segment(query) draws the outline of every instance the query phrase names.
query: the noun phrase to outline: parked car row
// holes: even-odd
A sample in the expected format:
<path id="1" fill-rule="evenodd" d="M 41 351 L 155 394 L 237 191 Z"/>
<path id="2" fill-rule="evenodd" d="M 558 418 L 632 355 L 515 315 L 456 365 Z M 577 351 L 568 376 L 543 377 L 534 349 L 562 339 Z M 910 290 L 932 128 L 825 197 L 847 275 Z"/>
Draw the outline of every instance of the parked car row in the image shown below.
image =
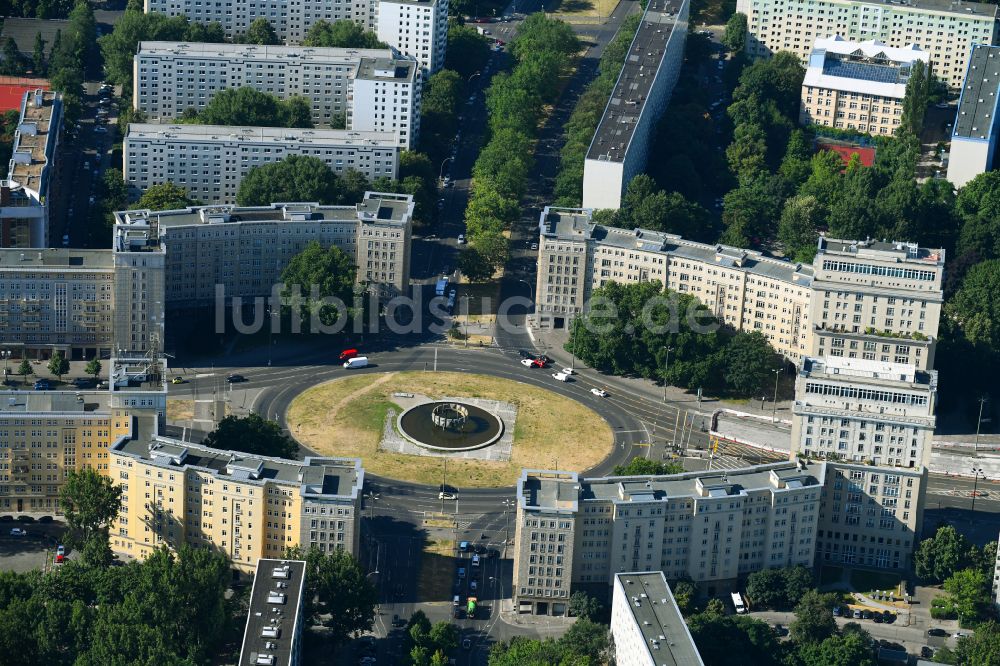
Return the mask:
<path id="1" fill-rule="evenodd" d="M 842 609 L 838 606 L 833 608 L 833 615 L 836 617 L 851 617 L 854 619 L 870 619 L 877 623 L 893 623 L 896 619 L 896 615 L 889 611 L 871 611 L 867 609 L 849 609 Z"/>

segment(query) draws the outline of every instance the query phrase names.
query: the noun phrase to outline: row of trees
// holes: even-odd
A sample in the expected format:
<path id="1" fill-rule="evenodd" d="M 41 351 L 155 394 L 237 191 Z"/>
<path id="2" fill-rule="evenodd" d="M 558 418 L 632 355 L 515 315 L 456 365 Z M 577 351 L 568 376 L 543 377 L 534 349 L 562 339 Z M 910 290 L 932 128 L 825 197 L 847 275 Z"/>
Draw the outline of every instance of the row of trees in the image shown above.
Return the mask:
<path id="1" fill-rule="evenodd" d="M 461 256 L 462 273 L 472 280 L 486 280 L 506 263 L 509 251 L 505 230 L 520 217 L 520 200 L 525 192 L 528 175 L 533 165 L 534 141 L 544 105 L 554 102 L 560 91 L 560 81 L 579 48 L 579 42 L 568 24 L 548 18 L 542 13 L 534 13 L 523 22 L 510 48 L 515 63 L 511 72 L 496 74 L 486 94 L 490 138 L 473 167 L 473 184 L 465 217 L 469 246 Z"/>
<path id="2" fill-rule="evenodd" d="M 971 543 L 952 526 L 945 525 L 938 528 L 934 536 L 921 542 L 914 556 L 914 566 L 917 576 L 929 582 L 943 582 L 943 586 L 948 595 L 934 600 L 931 610 L 932 617 L 943 619 L 958 617 L 963 626 L 974 625 L 994 615 L 991 608 L 990 595 L 997 548 L 997 543 L 993 540 L 981 549 Z"/>
<path id="3" fill-rule="evenodd" d="M 746 586 L 746 595 L 756 610 L 771 609 L 791 609 L 806 592 L 813 588 L 813 575 L 810 570 L 801 566 L 774 569 L 764 569 L 750 574 L 747 579 Z"/>
<path id="4" fill-rule="evenodd" d="M 560 168 L 555 180 L 554 191 L 555 205 L 569 207 L 579 207 L 582 202 L 583 171 L 586 154 L 625 61 L 629 47 L 641 22 L 642 14 L 637 12 L 624 20 L 613 40 L 606 46 L 599 63 L 597 76 L 589 83 L 581 95 L 565 127 L 565 141 L 561 151 Z"/>
<path id="5" fill-rule="evenodd" d="M 432 625 L 423 611 L 416 611 L 411 617 L 406 627 L 403 653 L 408 657 L 407 666 L 446 666 L 448 662 L 448 657 L 459 645 L 459 629 L 448 621 L 440 621 Z"/>
<path id="6" fill-rule="evenodd" d="M 74 5 L 73 0 L 4 0 L 0 5 L 0 16 L 46 19 L 64 19 L 69 15 Z"/>
<path id="7" fill-rule="evenodd" d="M 725 329 L 712 313 L 693 296 L 664 290 L 657 281 L 626 285 L 610 282 L 595 290 L 587 313 L 575 320 L 566 349 L 595 369 L 618 375 L 658 378 L 672 385 L 691 389 L 702 388 L 711 393 L 745 397 L 756 395 L 772 377 L 772 371 L 783 365 L 761 332 L 743 333 Z"/>
<path id="8" fill-rule="evenodd" d="M 216 93 L 200 113 L 195 109 L 187 109 L 178 121 L 185 123 L 255 127 L 313 128 L 310 100 L 303 96 L 292 96 L 283 100 L 271 94 L 259 91 L 249 86 L 235 88 L 227 88 Z"/>
<path id="9" fill-rule="evenodd" d="M 538 666 L 557 663 L 561 666 L 587 666 L 608 663 L 610 656 L 609 626 L 581 617 L 576 620 L 566 633 L 557 639 L 549 638 L 542 640 L 515 637 L 509 640 L 495 643 L 491 649 L 488 660 L 489 666 Z"/>
<path id="10" fill-rule="evenodd" d="M 341 20 L 330 22 L 320 19 L 311 26 L 302 42 L 304 46 L 317 47 L 333 47 L 367 49 L 389 48 L 387 44 L 380 41 L 374 32 L 366 30 L 359 24 L 351 20 Z"/>

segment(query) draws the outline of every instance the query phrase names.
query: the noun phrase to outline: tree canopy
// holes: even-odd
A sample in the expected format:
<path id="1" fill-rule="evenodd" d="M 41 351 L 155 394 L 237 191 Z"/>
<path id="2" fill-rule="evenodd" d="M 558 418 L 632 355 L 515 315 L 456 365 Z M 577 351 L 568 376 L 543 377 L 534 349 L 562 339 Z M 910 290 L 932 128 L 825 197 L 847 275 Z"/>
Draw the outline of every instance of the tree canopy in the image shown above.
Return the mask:
<path id="1" fill-rule="evenodd" d="M 678 474 L 684 471 L 683 467 L 680 463 L 670 462 L 663 462 L 640 457 L 634 457 L 625 464 L 621 465 L 616 465 L 612 471 L 615 476 L 665 475 L 674 474 Z"/>
<path id="2" fill-rule="evenodd" d="M 331 642 L 336 645 L 372 628 L 374 623 L 377 592 L 354 557 L 344 550 L 332 550 L 325 554 L 314 545 L 307 550 L 297 546 L 286 550 L 286 557 L 306 562 L 305 616 L 314 624 L 321 624 L 328 629 Z"/>
<path id="3" fill-rule="evenodd" d="M 282 282 L 286 285 L 283 298 L 288 310 L 297 312 L 299 317 L 309 322 L 309 331 L 318 332 L 309 318 L 314 315 L 323 326 L 332 326 L 349 314 L 348 310 L 353 309 L 356 267 L 351 258 L 337 246 L 322 247 L 318 241 L 312 241 L 286 265 L 282 272 Z M 336 299 L 346 310 L 339 309 L 337 303 L 327 303 L 322 300 L 314 301 L 313 299 Z"/>
<path id="4" fill-rule="evenodd" d="M 793 607 L 813 585 L 813 577 L 811 572 L 803 566 L 774 569 L 764 569 L 752 573 L 748 576 L 746 586 L 746 595 L 756 609 L 783 609 Z"/>
<path id="5" fill-rule="evenodd" d="M 196 205 L 196 202 L 188 197 L 187 191 L 170 181 L 151 185 L 142 195 L 134 207 L 138 209 L 148 209 L 154 211 L 174 210 Z"/>
<path id="6" fill-rule="evenodd" d="M 290 155 L 279 161 L 251 168 L 241 181 L 237 193 L 237 204 L 244 206 L 269 205 L 276 202 L 317 202 L 323 204 L 335 204 L 340 202 L 341 195 L 338 177 L 321 159 L 311 156 Z"/>
<path id="7" fill-rule="evenodd" d="M 112 522 L 116 519 L 122 506 L 122 488 L 92 468 L 88 467 L 78 471 L 70 471 L 60 491 L 60 507 L 71 530 L 68 536 L 69 543 L 83 548 L 84 562 L 94 565 L 108 564 L 111 555 L 108 539 L 108 531 Z"/>
<path id="8" fill-rule="evenodd" d="M 362 26 L 352 20 L 345 19 L 332 22 L 318 20 L 311 26 L 302 42 L 304 46 L 321 47 L 331 47 L 369 49 L 388 48 L 388 45 L 380 41 L 375 33 L 364 29 Z"/>
<path id="9" fill-rule="evenodd" d="M 933 537 L 921 541 L 914 555 L 914 566 L 917 576 L 930 582 L 940 582 L 948 578 L 957 571 L 966 567 L 971 563 L 971 554 L 974 548 L 970 542 L 951 525 L 945 525 L 938 528 Z"/>
<path id="10" fill-rule="evenodd" d="M 248 44 L 267 45 L 280 45 L 282 42 L 271 23 L 265 17 L 259 17 L 252 22 L 247 31 L 242 37 L 241 41 Z"/>
<path id="11" fill-rule="evenodd" d="M 248 86 L 237 88 L 227 88 L 217 92 L 203 110 L 195 116 L 194 120 L 201 124 L 261 127 L 280 127 L 309 128 L 313 127 L 309 101 L 302 97 L 294 96 L 285 100 Z"/>
<path id="12" fill-rule="evenodd" d="M 277 422 L 268 420 L 256 413 L 251 413 L 248 417 L 239 417 L 231 415 L 224 418 L 215 429 L 204 438 L 202 444 L 216 449 L 238 451 L 250 454 L 291 459 L 295 459 L 299 446 L 285 433 Z"/>
<path id="13" fill-rule="evenodd" d="M 445 63 L 444 68 L 458 73 L 462 77 L 467 79 L 483 69 L 490 59 L 489 42 L 485 36 L 481 35 L 472 27 L 455 25 L 449 25 L 448 31 Z"/>

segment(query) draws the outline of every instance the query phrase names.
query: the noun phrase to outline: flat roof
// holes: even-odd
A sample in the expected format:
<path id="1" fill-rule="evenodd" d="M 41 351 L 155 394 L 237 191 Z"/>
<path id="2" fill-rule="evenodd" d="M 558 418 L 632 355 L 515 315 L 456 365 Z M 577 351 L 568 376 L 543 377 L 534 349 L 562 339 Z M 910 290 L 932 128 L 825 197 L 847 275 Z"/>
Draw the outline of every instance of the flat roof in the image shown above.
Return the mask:
<path id="1" fill-rule="evenodd" d="M 849 381 L 854 384 L 873 384 L 925 391 L 929 388 L 936 388 L 938 374 L 936 370 L 925 371 L 917 369 L 915 365 L 910 364 L 841 357 L 806 357 L 799 372 L 806 377 L 830 378 L 836 380 Z"/>
<path id="2" fill-rule="evenodd" d="M 586 159 L 616 162 L 623 161 L 656 76 L 666 55 L 667 45 L 672 35 L 676 17 L 686 0 L 650 0 L 629 50 L 623 66 L 587 153 Z"/>
<path id="3" fill-rule="evenodd" d="M 384 57 L 366 57 L 361 59 L 358 68 L 355 78 L 365 80 L 397 80 L 409 82 L 415 81 L 417 76 L 421 76 L 417 63 L 411 60 L 399 59 Z"/>
<path id="4" fill-rule="evenodd" d="M 324 63 L 355 63 L 364 58 L 393 58 L 394 52 L 391 48 L 375 49 L 239 44 L 225 43 L 206 43 L 175 41 L 141 41 L 138 46 L 136 57 L 149 56 L 179 56 L 195 58 L 235 60 L 236 59 L 319 62 Z"/>
<path id="5" fill-rule="evenodd" d="M 853 42 L 836 35 L 830 38 L 816 39 L 802 85 L 901 99 L 904 97 L 913 63 L 917 61 L 929 62 L 929 53 L 912 44 L 905 47 L 890 47 L 877 40 Z"/>
<path id="6" fill-rule="evenodd" d="M 818 255 L 829 254 L 851 255 L 856 258 L 887 261 L 899 263 L 929 264 L 943 268 L 945 260 L 945 250 L 941 248 L 924 248 L 914 243 L 898 241 L 881 241 L 874 239 L 857 240 L 837 239 L 828 238 L 821 235 L 818 240 Z"/>
<path id="7" fill-rule="evenodd" d="M 294 560 L 258 559 L 250 600 L 247 622 L 238 666 L 258 666 L 265 664 L 276 666 L 291 666 L 296 650 L 296 643 L 300 638 L 300 608 L 303 598 L 306 562 Z M 267 660 L 267 656 L 271 656 L 274 660 Z"/>
<path id="8" fill-rule="evenodd" d="M 97 416 L 110 414 L 110 392 L 106 390 L 69 390 L 47 391 L 16 390 L 4 393 L 0 399 L 0 415 L 22 415 L 32 413 L 39 413 L 57 415 L 78 415 L 82 416 L 90 414 Z"/>
<path id="9" fill-rule="evenodd" d="M 616 586 L 615 594 L 621 593 L 626 596 L 628 606 L 634 623 L 642 635 L 652 663 L 662 666 L 705 666 L 703 661 L 674 598 L 662 571 L 615 573 Z"/>
<path id="10" fill-rule="evenodd" d="M 367 191 L 360 203 L 353 206 L 331 206 L 308 202 L 298 203 L 275 203 L 268 206 L 243 207 L 234 205 L 194 206 L 182 209 L 162 211 L 132 210 L 115 212 L 117 235 L 126 235 L 130 228 L 149 229 L 146 233 L 159 235 L 170 228 L 192 226 L 228 224 L 269 223 L 314 221 L 318 223 L 327 222 L 379 222 L 389 225 L 405 225 L 412 217 L 414 204 L 412 195 Z"/>
<path id="11" fill-rule="evenodd" d="M 905 4 L 898 0 L 869 0 L 865 2 L 859 2 L 851 4 L 887 6 L 892 9 L 906 10 L 910 9 L 927 10 L 936 12 L 958 14 L 965 16 L 979 16 L 984 17 L 997 16 L 998 6 L 989 4 L 974 2 L 965 2 L 958 0 L 910 0 Z"/>
<path id="12" fill-rule="evenodd" d="M 986 140 L 990 138 L 997 121 L 997 107 L 1000 90 L 1000 46 L 973 44 L 954 122 L 953 137 Z"/>
<path id="13" fill-rule="evenodd" d="M 43 174 L 52 156 L 47 152 L 54 143 L 49 129 L 58 131 L 61 120 L 61 93 L 40 90 L 25 92 L 18 129 L 15 133 L 8 179 L 28 189 L 43 194 Z"/>
<path id="14" fill-rule="evenodd" d="M 102 271 L 113 272 L 114 264 L 113 252 L 106 249 L 80 249 L 64 248 L 30 249 L 5 248 L 0 250 L 0 271 L 30 270 L 60 271 Z"/>
<path id="15" fill-rule="evenodd" d="M 208 471 L 218 477 L 249 483 L 262 484 L 267 481 L 300 487 L 300 494 L 307 497 L 325 498 L 356 498 L 363 483 L 364 474 L 360 459 L 348 458 L 324 458 L 308 457 L 303 461 L 253 455 L 235 451 L 222 450 L 157 435 L 150 439 L 124 438 L 111 447 L 113 451 L 140 459 L 162 467 L 181 469 L 192 467 Z"/>
<path id="16" fill-rule="evenodd" d="M 130 123 L 125 140 L 140 140 L 184 142 L 251 143 L 278 143 L 286 146 L 290 144 L 348 146 L 372 146 L 396 148 L 398 143 L 396 132 L 290 128 L 225 126 L 217 125 L 181 124 L 168 125 L 162 124 Z"/>

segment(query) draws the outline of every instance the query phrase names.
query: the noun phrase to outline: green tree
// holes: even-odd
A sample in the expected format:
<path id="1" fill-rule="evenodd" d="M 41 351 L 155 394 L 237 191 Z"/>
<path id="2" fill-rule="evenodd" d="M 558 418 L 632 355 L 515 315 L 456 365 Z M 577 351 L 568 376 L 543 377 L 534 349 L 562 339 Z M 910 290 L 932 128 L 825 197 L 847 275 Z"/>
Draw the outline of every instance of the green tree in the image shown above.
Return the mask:
<path id="1" fill-rule="evenodd" d="M 991 620 L 977 626 L 974 634 L 960 638 L 954 651 L 955 663 L 965 666 L 990 666 L 1000 663 L 1000 625 Z"/>
<path id="2" fill-rule="evenodd" d="M 34 374 L 32 366 L 28 359 L 23 358 L 20 363 L 17 370 L 17 374 L 21 375 L 23 379 L 22 382 L 26 384 L 26 378 L 29 376 Z"/>
<path id="3" fill-rule="evenodd" d="M 746 584 L 746 595 L 756 610 L 782 608 L 788 601 L 785 588 L 785 578 L 781 569 L 765 569 L 751 573 L 748 577 Z"/>
<path id="4" fill-rule="evenodd" d="M 326 618 L 322 623 L 329 631 L 330 640 L 334 646 L 362 632 L 370 630 L 374 622 L 377 597 L 376 591 L 353 556 L 346 551 L 336 550 L 324 553 L 314 546 L 307 551 L 299 547 L 288 549 L 287 556 L 294 559 L 307 561 L 305 616 L 318 625 L 321 617 Z"/>
<path id="5" fill-rule="evenodd" d="M 100 374 L 102 370 L 102 364 L 98 359 L 94 358 L 89 361 L 85 367 L 85 373 L 93 376 L 95 381 Z"/>
<path id="6" fill-rule="evenodd" d="M 1000 171 L 988 171 L 979 175 L 959 190 L 955 202 L 955 211 L 961 225 L 957 248 L 957 254 L 961 257 L 971 256 L 978 260 L 995 259 L 1000 257 Z"/>
<path id="7" fill-rule="evenodd" d="M 814 590 L 810 590 L 802 596 L 796 605 L 794 611 L 796 618 L 790 625 L 790 633 L 793 640 L 800 644 L 820 643 L 837 633 L 837 627 L 832 612 L 835 595 L 822 595 Z"/>
<path id="8" fill-rule="evenodd" d="M 55 375 L 61 381 L 62 376 L 68 372 L 69 372 L 70 366 L 69 361 L 66 359 L 61 351 L 56 351 L 52 356 L 47 364 L 47 368 L 51 374 Z"/>
<path id="9" fill-rule="evenodd" d="M 503 268 L 509 256 L 509 240 L 501 233 L 491 231 L 477 234 L 471 239 L 471 245 L 480 255 L 494 273 Z"/>
<path id="10" fill-rule="evenodd" d="M 106 477 L 89 466 L 79 471 L 69 471 L 64 484 L 60 490 L 59 501 L 66 521 L 71 530 L 68 540 L 72 543 L 84 546 L 84 563 L 96 563 L 110 559 L 110 548 L 108 544 L 108 530 L 113 520 L 117 518 L 122 506 L 122 488 L 114 484 L 110 478 Z"/>
<path id="11" fill-rule="evenodd" d="M 596 620 L 601 614 L 603 610 L 603 606 L 599 600 L 580 590 L 575 592 L 570 596 L 569 607 L 569 611 L 572 616 L 592 620 Z"/>
<path id="12" fill-rule="evenodd" d="M 2 68 L 0 70 L 4 75 L 13 76 L 21 76 L 24 72 L 24 68 L 22 62 L 22 57 L 16 43 L 13 38 L 8 37 L 4 44 L 2 52 L 3 54 Z"/>
<path id="13" fill-rule="evenodd" d="M 967 626 L 982 617 L 989 605 L 990 597 L 990 578 L 981 570 L 969 568 L 957 571 L 944 581 L 944 588 L 949 594 L 955 606 L 959 619 L 963 626 Z"/>
<path id="14" fill-rule="evenodd" d="M 959 570 L 967 567 L 970 563 L 968 557 L 972 547 L 968 540 L 952 526 L 945 525 L 938 528 L 933 537 L 921 541 L 914 555 L 914 568 L 918 577 L 930 582 L 941 582 Z"/>
<path id="15" fill-rule="evenodd" d="M 282 120 L 283 126 L 291 128 L 313 128 L 311 104 L 310 100 L 305 97 L 299 95 L 295 95 L 282 102 Z"/>
<path id="16" fill-rule="evenodd" d="M 817 250 L 818 229 L 824 220 L 824 212 L 817 199 L 811 195 L 804 195 L 789 198 L 784 205 L 778 230 L 778 238 L 784 247 L 785 255 L 794 260 L 803 263 L 810 263 Z"/>
<path id="17" fill-rule="evenodd" d="M 918 137 L 922 132 L 925 113 L 929 101 L 930 85 L 932 74 L 923 61 L 917 61 L 913 62 L 903 101 L 903 109 L 899 128 L 897 128 L 897 134 L 905 132 Z"/>
<path id="18" fill-rule="evenodd" d="M 448 29 L 445 68 L 457 72 L 464 78 L 468 78 L 485 67 L 490 57 L 489 44 L 486 38 L 478 33 L 474 28 L 467 26 L 462 26 L 451 24 Z"/>
<path id="19" fill-rule="evenodd" d="M 579 40 L 569 24 L 559 20 L 550 18 L 540 11 L 529 16 L 518 26 L 517 35 L 510 45 L 510 50 L 518 61 L 523 61 L 541 52 L 550 51 L 567 55 L 576 54 L 580 48 Z"/>
<path id="20" fill-rule="evenodd" d="M 857 634 L 833 635 L 820 642 L 813 642 L 802 645 L 798 653 L 802 666 L 828 666 L 832 664 L 850 664 L 854 666 L 876 666 L 877 662 L 873 654 L 870 638 L 865 638 Z"/>
<path id="21" fill-rule="evenodd" d="M 135 205 L 136 209 L 146 209 L 154 211 L 176 210 L 195 205 L 195 201 L 189 198 L 186 190 L 172 182 L 168 181 L 150 186 L 143 194 Z"/>
<path id="22" fill-rule="evenodd" d="M 691 580 L 687 579 L 681 579 L 671 585 L 673 595 L 680 611 L 685 617 L 690 615 L 697 611 L 696 599 L 697 597 L 697 588 Z"/>
<path id="23" fill-rule="evenodd" d="M 45 48 L 45 42 L 39 31 L 35 36 L 32 60 L 35 76 L 44 76 L 46 73 Z"/>
<path id="24" fill-rule="evenodd" d="M 283 125 L 282 104 L 278 98 L 248 86 L 237 88 L 228 88 L 217 92 L 198 117 L 199 122 L 212 125 L 279 127 Z"/>
<path id="25" fill-rule="evenodd" d="M 958 323 L 969 342 L 985 344 L 992 350 L 1000 350 L 1000 291 L 1000 259 L 993 259 L 974 265 L 967 273 L 960 289 L 953 296 L 945 311 Z"/>
<path id="26" fill-rule="evenodd" d="M 782 659 L 783 651 L 771 627 L 766 623 L 746 616 L 720 615 L 705 613 L 700 613 L 687 618 L 688 627 L 703 660 L 707 664 L 733 664 L 734 655 L 738 655 L 738 663 L 759 666 L 777 666 L 784 663 Z"/>
<path id="27" fill-rule="evenodd" d="M 241 41 L 248 44 L 269 45 L 279 45 L 282 43 L 271 23 L 265 17 L 257 17 L 250 25 L 247 31 Z"/>
<path id="28" fill-rule="evenodd" d="M 351 20 L 339 20 L 332 23 L 323 20 L 319 20 L 310 27 L 303 41 L 303 46 L 322 47 L 333 47 L 366 49 L 389 48 L 386 44 L 380 41 L 375 33 L 366 30 L 358 24 Z"/>
<path id="29" fill-rule="evenodd" d="M 250 169 L 239 185 L 237 193 L 237 204 L 244 206 L 259 206 L 279 202 L 316 202 L 329 205 L 337 203 L 340 195 L 337 176 L 333 172 L 321 159 L 311 156 L 291 155 L 279 161 Z"/>
<path id="30" fill-rule="evenodd" d="M 459 641 L 459 632 L 458 627 L 446 621 L 441 621 L 434 624 L 431 628 L 428 635 L 430 642 L 434 647 L 434 654 L 441 653 L 447 654 L 452 652 L 458 647 Z"/>
<path id="31" fill-rule="evenodd" d="M 739 332 L 731 340 L 724 350 L 725 381 L 728 388 L 735 393 L 742 396 L 754 395 L 765 386 L 773 370 L 779 367 L 780 359 L 761 332 L 755 331 L 748 333 Z"/>
<path id="32" fill-rule="evenodd" d="M 748 27 L 747 16 L 739 12 L 735 12 L 729 19 L 726 24 L 722 42 L 730 51 L 735 53 L 743 50 L 745 45 Z"/>
<path id="33" fill-rule="evenodd" d="M 313 298 L 324 299 L 337 299 L 346 309 L 353 306 L 356 268 L 350 257 L 337 246 L 323 247 L 316 241 L 312 241 L 286 265 L 282 273 L 282 281 L 286 286 L 282 296 L 284 304 L 304 320 L 314 314 L 323 326 L 331 326 L 348 313 L 340 310 L 336 305 L 323 300 L 318 303 L 313 303 Z"/>
<path id="34" fill-rule="evenodd" d="M 473 283 L 480 283 L 485 282 L 491 279 L 494 273 L 492 265 L 486 259 L 475 247 L 467 246 L 459 255 L 459 268 L 463 276 Z"/>
<path id="35" fill-rule="evenodd" d="M 684 471 L 683 467 L 680 463 L 656 461 L 641 457 L 634 457 L 625 464 L 621 465 L 616 465 L 613 470 L 614 476 L 635 476 L 680 474 Z"/>
<path id="36" fill-rule="evenodd" d="M 256 413 L 252 413 L 246 417 L 226 416 L 213 431 L 208 434 L 202 442 L 202 445 L 222 450 L 237 451 L 255 455 L 294 459 L 298 451 L 298 445 L 282 429 L 278 423 L 267 419 Z"/>

